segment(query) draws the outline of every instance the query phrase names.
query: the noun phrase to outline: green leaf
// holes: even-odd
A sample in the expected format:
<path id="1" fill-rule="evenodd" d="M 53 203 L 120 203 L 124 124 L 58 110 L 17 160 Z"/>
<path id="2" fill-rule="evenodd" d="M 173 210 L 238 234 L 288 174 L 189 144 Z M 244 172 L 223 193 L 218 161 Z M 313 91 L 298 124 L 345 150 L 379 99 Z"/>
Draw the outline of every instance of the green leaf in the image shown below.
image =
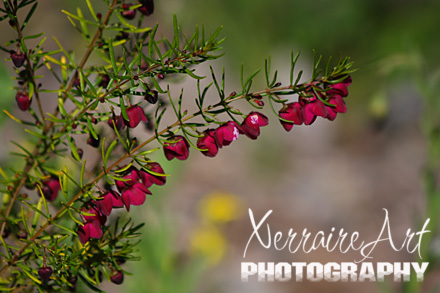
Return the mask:
<path id="1" fill-rule="evenodd" d="M 129 117 L 128 116 L 124 100 L 122 96 L 120 96 L 120 102 L 121 114 L 126 121 L 130 121 Z"/>
<path id="2" fill-rule="evenodd" d="M 31 8 L 26 17 L 22 25 L 21 30 L 22 31 L 23 31 L 35 11 L 36 8 L 38 4 L 38 2 L 36 2 Z"/>
<path id="3" fill-rule="evenodd" d="M 84 159 L 81 169 L 80 176 L 80 183 L 81 189 L 84 185 L 84 175 L 85 171 L 86 159 Z"/>

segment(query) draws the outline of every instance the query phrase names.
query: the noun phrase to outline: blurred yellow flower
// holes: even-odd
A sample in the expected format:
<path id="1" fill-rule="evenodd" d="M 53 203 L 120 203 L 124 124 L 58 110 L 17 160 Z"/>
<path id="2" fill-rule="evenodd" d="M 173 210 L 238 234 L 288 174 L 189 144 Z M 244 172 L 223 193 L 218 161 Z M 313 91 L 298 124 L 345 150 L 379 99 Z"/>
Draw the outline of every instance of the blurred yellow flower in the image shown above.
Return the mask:
<path id="1" fill-rule="evenodd" d="M 198 209 L 202 219 L 212 223 L 226 223 L 237 219 L 241 216 L 242 205 L 239 199 L 235 195 L 221 191 L 217 191 L 210 194 L 201 200 L 198 206 Z"/>
<path id="2" fill-rule="evenodd" d="M 216 227 L 212 226 L 208 226 L 204 227 L 201 227 L 195 230 L 192 235 L 191 240 L 191 248 L 193 252 L 197 254 L 201 254 L 207 260 L 208 264 L 213 265 L 218 264 L 222 259 L 225 253 L 227 244 L 225 238 L 221 232 Z"/>

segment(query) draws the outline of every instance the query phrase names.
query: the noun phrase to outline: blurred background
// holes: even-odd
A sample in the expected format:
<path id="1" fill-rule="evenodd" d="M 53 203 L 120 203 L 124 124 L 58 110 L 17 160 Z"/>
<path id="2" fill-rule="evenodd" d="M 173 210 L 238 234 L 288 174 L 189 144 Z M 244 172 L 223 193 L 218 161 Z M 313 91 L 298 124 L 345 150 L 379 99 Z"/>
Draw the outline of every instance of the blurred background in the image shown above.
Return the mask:
<path id="1" fill-rule="evenodd" d="M 436 166 L 435 141 L 440 134 L 430 131 L 440 126 L 436 120 L 440 110 L 431 106 L 438 94 L 440 52 L 440 1 L 418 0 L 346 0 L 328 1 L 242 0 L 228 1 L 198 0 L 163 0 L 155 2 L 155 13 L 148 21 L 149 27 L 160 21 L 160 35 L 172 36 L 172 15 L 176 14 L 183 32 L 190 36 L 195 25 L 204 25 L 206 32 L 212 32 L 222 24 L 225 56 L 212 64 L 218 73 L 225 67 L 227 92 L 240 91 L 240 67 L 244 64 L 247 75 L 264 66 L 264 59 L 270 55 L 274 69 L 278 69 L 281 82 L 288 84 L 290 52 L 301 52 L 299 68 L 304 70 L 304 79 L 309 79 L 314 50 L 326 60 L 332 55 L 335 62 L 340 56 L 350 56 L 359 70 L 352 75 L 353 81 L 346 100 L 348 112 L 332 122 L 320 118 L 311 126 L 299 126 L 286 133 L 269 109 L 264 109 L 270 121 L 256 142 L 242 137 L 227 148 L 223 148 L 215 158 L 207 158 L 192 149 L 189 161 L 168 161 L 159 153 L 153 158 L 159 161 L 170 176 L 165 186 L 154 189 L 148 205 L 135 209 L 133 214 L 137 222 L 146 222 L 138 249 L 143 260 L 123 267 L 133 276 L 127 276 L 123 285 L 104 284 L 104 289 L 110 292 L 397 292 L 403 291 L 402 284 L 390 281 L 384 283 L 274 282 L 258 283 L 255 278 L 246 283 L 241 282 L 240 267 L 242 261 L 301 262 L 350 262 L 358 258 L 358 254 L 318 251 L 308 254 L 264 249 L 254 241 L 243 260 L 243 253 L 252 231 L 248 209 L 259 219 L 269 210 L 274 210 L 269 219 L 272 230 L 286 232 L 291 228 L 301 233 L 305 227 L 311 232 L 328 231 L 333 227 L 350 232 L 358 231 L 365 242 L 376 239 L 385 218 L 384 208 L 388 209 L 393 235 L 397 244 L 404 240 L 407 229 L 419 230 L 427 217 L 426 208 L 429 191 L 423 183 L 429 164 Z M 40 16 L 33 19 L 33 29 L 38 32 L 44 30 L 48 39 L 55 35 L 67 47 L 78 51 L 79 57 L 85 46 L 60 9 L 73 11 L 80 1 L 41 1 Z M 392 262 L 419 260 L 417 256 L 391 250 L 389 245 L 378 245 L 371 261 Z M 4 90 L 13 84 L 2 65 L 0 69 L 1 106 L 7 108 L 14 104 L 14 93 Z M 422 291 L 439 290 L 438 276 L 434 270 L 427 275 Z M 172 87 L 176 94 L 183 85 L 190 104 L 196 89 L 192 80 Z M 11 135 L 11 125 L 2 114 L 2 135 Z M 264 74 L 261 73 L 252 87 L 256 90 L 264 88 Z M 2 43 L 10 37 L 7 24 L 1 22 Z M 3 140 L 1 146 L 3 162 L 12 147 Z M 46 49 L 56 48 L 53 41 L 48 41 Z M 196 72 L 208 74 L 208 67 L 203 67 Z"/>

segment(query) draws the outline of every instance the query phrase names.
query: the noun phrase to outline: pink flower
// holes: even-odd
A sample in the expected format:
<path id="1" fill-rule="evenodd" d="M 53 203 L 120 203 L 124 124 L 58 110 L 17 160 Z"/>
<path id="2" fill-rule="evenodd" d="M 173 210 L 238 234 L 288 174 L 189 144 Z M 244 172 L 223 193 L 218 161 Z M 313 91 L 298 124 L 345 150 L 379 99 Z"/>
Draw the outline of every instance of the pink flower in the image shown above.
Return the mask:
<path id="1" fill-rule="evenodd" d="M 27 111 L 30 107 L 31 101 L 29 98 L 28 94 L 24 92 L 18 92 L 16 95 L 16 101 L 18 106 L 21 111 Z"/>
<path id="2" fill-rule="evenodd" d="M 166 177 L 152 174 L 142 169 L 142 170 L 139 171 L 142 182 L 144 186 L 148 188 L 154 184 L 158 185 L 160 186 L 165 184 L 166 182 Z M 155 173 L 161 174 L 165 174 L 163 169 L 162 168 L 159 163 L 154 162 L 147 165 L 147 169 Z"/>
<path id="3" fill-rule="evenodd" d="M 242 130 L 243 131 L 245 135 L 254 140 L 259 136 L 260 132 L 260 127 L 268 125 L 268 118 L 264 115 L 262 113 L 256 112 L 250 112 L 243 122 L 241 126 Z"/>
<path id="4" fill-rule="evenodd" d="M 334 95 L 330 97 L 328 101 L 329 103 L 335 106 L 336 107 L 331 107 L 333 109 L 338 113 L 345 113 L 347 112 L 347 108 L 343 99 L 340 95 Z M 327 109 L 330 108 L 330 107 L 327 107 Z"/>
<path id="5" fill-rule="evenodd" d="M 103 233 L 101 226 L 105 224 L 107 217 L 99 212 L 100 211 L 94 208 L 89 208 L 86 212 L 92 215 L 82 215 L 85 221 L 84 226 L 78 226 L 78 235 L 80 240 L 83 244 L 87 242 L 90 238 L 96 238 L 98 239 L 102 237 Z"/>
<path id="6" fill-rule="evenodd" d="M 203 154 L 208 157 L 214 157 L 217 155 L 218 151 L 218 146 L 215 137 L 215 130 L 211 129 L 209 129 L 204 132 L 204 136 L 200 137 L 197 142 L 197 147 L 201 149 Z"/>
<path id="7" fill-rule="evenodd" d="M 329 90 L 327 91 L 326 92 L 327 95 L 339 95 L 343 97 L 347 97 L 348 95 L 348 85 L 349 87 L 353 79 L 349 76 L 347 76 L 342 82 L 335 84 L 330 84 L 329 86 Z"/>
<path id="8" fill-rule="evenodd" d="M 230 145 L 231 142 L 237 139 L 240 133 L 243 133 L 240 126 L 235 122 L 233 121 L 229 121 L 229 122 L 222 124 L 215 132 L 215 137 L 219 148 Z"/>
<path id="9" fill-rule="evenodd" d="M 324 117 L 322 118 L 326 118 L 328 115 L 326 108 L 324 104 L 318 97 L 314 96 L 309 102 L 306 106 L 314 115 Z"/>
<path id="10" fill-rule="evenodd" d="M 94 202 L 98 208 L 101 213 L 106 216 L 109 216 L 111 212 L 113 207 L 123 207 L 123 202 L 121 197 L 116 191 L 110 190 L 105 193 L 101 195 L 101 199 L 97 200 Z"/>
<path id="11" fill-rule="evenodd" d="M 293 125 L 301 125 L 303 122 L 301 104 L 297 102 L 293 102 L 295 103 L 290 103 L 284 106 L 279 112 L 279 116 L 284 119 L 291 121 L 292 122 L 288 122 L 281 120 L 280 121 L 282 125 L 286 131 L 290 131 L 293 127 Z"/>
<path id="12" fill-rule="evenodd" d="M 43 186 L 42 190 L 43 194 L 46 199 L 46 200 L 53 201 L 57 198 L 58 193 L 61 189 L 60 183 L 59 182 L 57 178 L 53 177 L 51 177 L 51 178 L 43 182 Z"/>
<path id="13" fill-rule="evenodd" d="M 302 107 L 302 113 L 303 121 L 305 125 L 311 125 L 316 119 L 316 115 L 312 113 L 310 107 L 306 105 L 309 105 L 310 104 L 307 104 Z"/>
<path id="14" fill-rule="evenodd" d="M 139 176 L 139 171 L 134 167 L 130 167 L 125 171 L 125 175 L 122 178 L 125 180 L 115 180 L 116 185 L 118 190 L 121 192 L 127 187 L 132 185 L 138 181 L 140 177 Z"/>
<path id="15" fill-rule="evenodd" d="M 188 158 L 189 154 L 189 148 L 190 146 L 188 142 L 185 137 L 178 135 L 180 136 L 175 136 L 169 139 L 169 141 L 174 141 L 165 143 L 163 147 L 166 158 L 169 160 L 176 158 L 179 160 L 185 160 Z"/>
<path id="16" fill-rule="evenodd" d="M 122 193 L 122 199 L 127 210 L 128 212 L 130 209 L 130 205 L 138 206 L 142 205 L 145 202 L 146 198 L 146 194 L 150 194 L 151 196 L 151 192 L 141 183 L 137 182 L 132 185 L 126 188 L 125 189 Z"/>
<path id="17" fill-rule="evenodd" d="M 131 106 L 126 109 L 129 120 L 130 121 L 124 120 L 125 125 L 131 128 L 135 128 L 141 121 L 146 122 L 148 121 L 143 110 L 140 106 L 137 105 Z"/>

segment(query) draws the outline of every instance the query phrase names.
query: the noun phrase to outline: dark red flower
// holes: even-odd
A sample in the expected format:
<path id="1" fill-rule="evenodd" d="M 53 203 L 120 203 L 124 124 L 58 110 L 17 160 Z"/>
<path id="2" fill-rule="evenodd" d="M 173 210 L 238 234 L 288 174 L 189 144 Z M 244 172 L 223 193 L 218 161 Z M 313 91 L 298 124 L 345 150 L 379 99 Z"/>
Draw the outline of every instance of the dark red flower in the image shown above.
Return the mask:
<path id="1" fill-rule="evenodd" d="M 146 96 L 145 94 L 144 98 L 148 103 L 152 104 L 156 104 L 158 99 L 158 92 L 155 90 L 151 90 L 150 92 L 146 93 Z"/>
<path id="2" fill-rule="evenodd" d="M 25 60 L 25 56 L 22 52 L 18 51 L 19 52 L 10 51 L 10 56 L 12 60 L 12 61 L 17 68 L 21 67 L 24 64 Z"/>
<path id="3" fill-rule="evenodd" d="M 26 92 L 17 92 L 16 97 L 16 101 L 18 106 L 20 110 L 25 111 L 26 111 L 30 108 L 31 100 Z"/>
<path id="4" fill-rule="evenodd" d="M 84 211 L 92 215 L 83 215 L 85 222 L 83 226 L 78 226 L 78 235 L 80 240 L 83 244 L 87 242 L 90 238 L 97 238 L 97 239 L 101 238 L 103 234 L 102 227 L 105 223 L 108 218 L 103 214 L 96 208 L 90 208 Z"/>
<path id="5" fill-rule="evenodd" d="M 346 113 L 347 109 L 345 103 L 343 99 L 340 95 L 334 95 L 330 97 L 328 101 L 329 103 L 335 106 L 336 107 L 331 107 L 327 106 L 327 109 L 330 108 L 334 109 L 337 113 Z"/>
<path id="6" fill-rule="evenodd" d="M 198 139 L 197 143 L 197 147 L 203 151 L 201 151 L 205 156 L 210 157 L 214 157 L 217 155 L 218 151 L 218 147 L 215 136 L 215 130 L 211 129 L 209 129 L 205 131 L 203 136 Z"/>
<path id="7" fill-rule="evenodd" d="M 301 104 L 297 102 L 293 102 L 286 105 L 279 111 L 279 116 L 284 119 L 291 121 L 292 122 L 288 122 L 281 120 L 280 121 L 282 125 L 286 131 L 290 131 L 293 127 L 293 125 L 301 125 L 303 122 Z"/>
<path id="8" fill-rule="evenodd" d="M 260 135 L 260 127 L 268 125 L 268 119 L 264 114 L 257 112 L 252 112 L 248 114 L 248 115 L 242 123 L 241 128 L 245 135 L 254 140 Z"/>
<path id="9" fill-rule="evenodd" d="M 50 276 L 52 275 L 53 271 L 51 267 L 43 266 L 38 269 L 38 274 L 40 278 L 43 282 L 46 282 L 50 280 Z"/>
<path id="10" fill-rule="evenodd" d="M 88 144 L 91 146 L 95 148 L 98 148 L 100 144 L 100 139 L 99 134 L 97 139 L 94 138 L 91 134 L 87 141 L 87 145 Z"/>
<path id="11" fill-rule="evenodd" d="M 118 190 L 121 192 L 127 187 L 130 186 L 139 181 L 140 177 L 139 175 L 139 171 L 134 167 L 130 167 L 125 171 L 123 176 L 121 178 L 125 180 L 115 180 L 115 184 L 116 184 Z"/>
<path id="12" fill-rule="evenodd" d="M 130 20 L 134 19 L 136 14 L 136 10 L 131 10 L 132 5 L 126 4 L 122 4 L 122 8 L 121 15 L 125 18 Z"/>
<path id="13" fill-rule="evenodd" d="M 328 115 L 326 108 L 324 104 L 318 97 L 314 96 L 313 98 L 309 100 L 309 102 L 304 106 L 307 107 L 314 115 L 324 117 L 322 118 L 326 118 Z"/>
<path id="14" fill-rule="evenodd" d="M 166 176 L 161 176 L 152 174 L 142 169 L 139 171 L 142 182 L 144 186 L 148 188 L 154 184 L 158 185 L 160 186 L 165 184 L 166 182 Z M 160 174 L 165 174 L 163 169 L 158 162 L 154 162 L 153 163 L 149 163 L 146 167 L 149 171 Z"/>
<path id="15" fill-rule="evenodd" d="M 333 95 L 339 95 L 343 97 L 347 97 L 348 95 L 348 85 L 349 87 L 353 79 L 349 76 L 347 76 L 342 82 L 335 84 L 331 84 L 328 86 L 329 90 L 325 92 L 327 93 L 326 94 L 330 96 Z"/>
<path id="16" fill-rule="evenodd" d="M 119 284 L 118 285 L 122 283 L 124 278 L 124 275 L 122 271 L 117 271 L 114 275 L 110 277 L 111 282 L 115 284 Z"/>
<path id="17" fill-rule="evenodd" d="M 188 158 L 189 154 L 189 148 L 190 146 L 188 142 L 185 137 L 178 135 L 167 140 L 170 142 L 166 142 L 163 147 L 165 156 L 169 160 L 176 158 L 179 160 L 185 160 Z"/>
<path id="18" fill-rule="evenodd" d="M 215 137 L 219 148 L 230 145 L 231 142 L 235 140 L 240 136 L 238 135 L 243 133 L 240 126 L 237 123 L 233 121 L 229 121 L 229 122 L 222 124 L 215 132 Z"/>
<path id="19" fill-rule="evenodd" d="M 316 116 L 315 114 L 311 112 L 310 106 L 307 106 L 310 104 L 305 104 L 302 108 L 302 115 L 303 121 L 305 125 L 310 125 L 316 120 Z"/>
<path id="20" fill-rule="evenodd" d="M 127 187 L 126 187 L 124 191 L 122 191 L 122 199 L 127 210 L 128 212 L 130 209 L 130 205 L 139 206 L 143 204 L 145 202 L 146 198 L 146 194 L 151 194 L 151 193 L 146 186 L 141 183 L 137 182 L 132 185 Z"/>
<path id="21" fill-rule="evenodd" d="M 129 121 L 128 121 L 124 119 L 124 121 L 125 125 L 131 128 L 135 128 L 141 121 L 146 122 L 147 122 L 147 119 L 143 110 L 140 106 L 136 105 L 132 106 L 131 106 L 126 109 L 128 118 L 129 118 Z"/>
<path id="22" fill-rule="evenodd" d="M 123 117 L 120 115 L 113 115 L 114 116 L 107 121 L 108 125 L 114 130 L 115 127 L 119 132 L 119 130 L 124 128 L 125 126 Z"/>
<path id="23" fill-rule="evenodd" d="M 123 207 L 123 202 L 121 196 L 117 192 L 113 190 L 110 190 L 100 196 L 101 198 L 95 201 L 96 206 L 97 206 L 102 214 L 106 216 L 109 216 L 111 212 L 113 207 Z"/>
<path id="24" fill-rule="evenodd" d="M 154 4 L 153 0 L 141 0 L 139 1 L 142 5 L 143 6 L 137 9 L 143 14 L 147 16 L 151 15 L 154 11 Z"/>
<path id="25" fill-rule="evenodd" d="M 43 182 L 43 186 L 42 188 L 43 196 L 47 199 L 45 200 L 54 201 L 57 197 L 58 193 L 61 189 L 61 187 L 58 179 L 54 177 L 51 177 L 51 178 Z"/>
<path id="26" fill-rule="evenodd" d="M 108 88 L 107 87 L 110 81 L 110 79 L 109 75 L 105 74 L 102 74 L 100 75 L 101 79 L 98 85 L 104 88 Z"/>

